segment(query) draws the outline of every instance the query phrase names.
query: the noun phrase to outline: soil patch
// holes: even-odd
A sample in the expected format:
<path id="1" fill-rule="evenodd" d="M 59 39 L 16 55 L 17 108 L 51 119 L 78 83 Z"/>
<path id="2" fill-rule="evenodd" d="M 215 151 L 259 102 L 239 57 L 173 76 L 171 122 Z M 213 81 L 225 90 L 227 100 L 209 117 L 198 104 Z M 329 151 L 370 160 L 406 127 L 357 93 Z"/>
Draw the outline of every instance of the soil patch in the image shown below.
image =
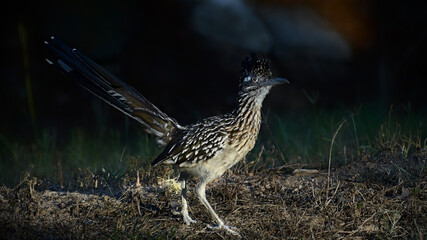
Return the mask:
<path id="1" fill-rule="evenodd" d="M 295 174 L 266 169 L 259 171 L 236 175 L 231 171 L 208 186 L 207 197 L 218 214 L 226 223 L 239 229 L 242 239 L 424 239 L 427 233 L 427 182 L 425 166 L 427 155 L 426 150 L 421 150 L 407 158 L 381 153 L 367 161 L 362 161 L 335 169 L 328 175 L 327 171 L 305 174 Z M 165 188 L 164 183 L 153 174 L 149 180 L 142 180 L 142 187 L 132 186 L 133 179 L 117 184 L 101 184 L 95 188 L 81 187 L 72 192 L 62 191 L 45 179 L 31 178 L 15 189 L 0 187 L 0 238 L 5 239 L 214 239 L 232 239 L 239 238 L 221 230 L 211 230 L 207 224 L 214 224 L 210 216 L 193 192 L 196 183 L 190 183 L 188 196 L 191 217 L 199 222 L 188 226 L 184 224 L 180 215 L 180 194 L 173 187 Z"/>

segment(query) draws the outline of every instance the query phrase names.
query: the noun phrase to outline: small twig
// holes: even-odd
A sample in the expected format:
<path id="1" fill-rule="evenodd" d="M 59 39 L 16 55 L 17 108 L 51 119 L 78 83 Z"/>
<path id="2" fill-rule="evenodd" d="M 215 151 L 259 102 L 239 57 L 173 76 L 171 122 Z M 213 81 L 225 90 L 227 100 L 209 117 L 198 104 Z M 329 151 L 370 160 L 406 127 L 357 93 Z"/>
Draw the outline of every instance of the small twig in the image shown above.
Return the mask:
<path id="1" fill-rule="evenodd" d="M 263 144 L 260 151 L 258 154 L 257 160 L 255 162 L 253 171 L 254 173 L 258 171 L 259 166 L 257 166 L 257 162 L 258 163 L 261 161 L 262 155 L 265 149 Z"/>
<path id="2" fill-rule="evenodd" d="M 87 213 L 84 218 L 84 221 L 82 222 L 86 222 L 87 218 L 88 220 L 89 215 L 92 210 L 94 206 L 95 205 L 90 205 L 90 208 L 89 208 Z"/>
<path id="3" fill-rule="evenodd" d="M 141 187 L 140 180 L 139 168 L 136 172 L 137 177 L 136 182 L 136 186 L 137 188 Z"/>
<path id="4" fill-rule="evenodd" d="M 326 198 L 327 196 L 329 191 L 330 177 L 331 159 L 333 145 L 336 137 L 339 131 L 343 125 L 347 120 L 345 119 L 339 126 L 335 133 L 334 134 L 331 142 L 329 154 L 328 167 L 327 185 Z"/>
<path id="5" fill-rule="evenodd" d="M 414 221 L 414 224 L 417 230 L 419 237 L 419 239 L 423 239 L 423 235 L 422 232 L 419 227 L 417 223 L 416 219 L 412 220 Z"/>
<path id="6" fill-rule="evenodd" d="M 356 188 L 357 194 L 358 192 L 360 196 L 361 194 L 361 196 L 365 202 L 366 200 L 362 193 L 357 189 Z"/>
<path id="7" fill-rule="evenodd" d="M 340 184 L 339 180 L 336 188 L 332 196 L 327 200 L 326 200 L 325 204 L 325 208 L 326 208 L 335 196 L 339 188 Z"/>
<path id="8" fill-rule="evenodd" d="M 12 191 L 16 191 L 23 183 L 27 181 L 30 175 L 28 172 L 26 172 L 25 177 L 20 183 L 17 183 L 19 184 L 15 186 L 12 190 Z"/>
<path id="9" fill-rule="evenodd" d="M 114 195 L 111 188 L 110 187 L 106 179 L 102 176 L 102 178 L 104 181 L 106 185 L 110 192 L 111 196 L 115 196 Z"/>
<path id="10" fill-rule="evenodd" d="M 351 117 L 353 125 L 354 132 L 356 140 L 357 150 L 357 157 L 361 156 L 360 155 L 359 145 L 359 141 L 357 133 L 357 130 L 354 118 L 354 116 L 355 115 L 351 114 Z"/>
<path id="11" fill-rule="evenodd" d="M 120 167 L 121 165 L 125 151 L 126 151 L 126 145 L 123 149 L 120 159 L 119 164 Z"/>
<path id="12" fill-rule="evenodd" d="M 361 227 L 370 220 L 378 213 L 376 212 L 374 212 L 369 218 L 365 219 L 361 225 L 360 224 L 359 229 Z"/>

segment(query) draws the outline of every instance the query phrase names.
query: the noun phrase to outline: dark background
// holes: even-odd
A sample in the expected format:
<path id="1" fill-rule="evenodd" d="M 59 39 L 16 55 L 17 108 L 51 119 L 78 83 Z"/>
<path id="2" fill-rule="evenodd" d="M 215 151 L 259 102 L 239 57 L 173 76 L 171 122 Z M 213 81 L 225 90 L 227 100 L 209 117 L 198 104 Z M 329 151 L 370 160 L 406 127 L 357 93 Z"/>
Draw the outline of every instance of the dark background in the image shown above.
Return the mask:
<path id="1" fill-rule="evenodd" d="M 263 54 L 272 60 L 273 75 L 288 78 L 292 85 L 274 88 L 264 107 L 278 113 L 291 113 L 299 111 L 312 111 L 313 106 L 329 109 L 375 104 L 387 110 L 391 104 L 409 106 L 415 111 L 425 111 L 427 70 L 426 63 L 427 13 L 425 5 L 407 1 L 380 1 L 298 0 L 245 1 L 231 0 L 205 1 L 175 0 L 155 1 L 103 1 L 18 1 L 14 4 L 2 6 L 2 29 L 0 63 L 0 106 L 1 110 L 0 133 L 25 139 L 45 128 L 64 130 L 79 126 L 89 128 L 97 123 L 94 111 L 98 109 L 109 115 L 113 124 L 124 124 L 122 114 L 99 101 L 73 82 L 59 74 L 44 61 L 50 53 L 42 43 L 52 35 L 78 49 L 135 88 L 162 110 L 183 124 L 191 123 L 201 118 L 230 111 L 235 107 L 241 61 L 252 52 Z"/>

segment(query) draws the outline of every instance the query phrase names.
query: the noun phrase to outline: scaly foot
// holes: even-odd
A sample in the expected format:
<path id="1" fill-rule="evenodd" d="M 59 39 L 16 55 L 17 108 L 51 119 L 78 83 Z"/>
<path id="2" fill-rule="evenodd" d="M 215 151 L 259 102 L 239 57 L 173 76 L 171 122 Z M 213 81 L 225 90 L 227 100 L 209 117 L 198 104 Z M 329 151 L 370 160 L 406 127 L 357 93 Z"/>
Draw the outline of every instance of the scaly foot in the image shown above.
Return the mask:
<path id="1" fill-rule="evenodd" d="M 182 212 L 184 222 L 188 225 L 190 225 L 192 223 L 196 223 L 197 221 L 192 219 L 189 215 L 188 212 Z"/>
<path id="2" fill-rule="evenodd" d="M 223 224 L 219 224 L 221 225 L 212 226 L 208 225 L 209 228 L 214 230 L 217 229 L 223 229 L 230 233 L 234 235 L 239 235 L 240 237 L 240 233 L 239 233 L 237 228 Z"/>

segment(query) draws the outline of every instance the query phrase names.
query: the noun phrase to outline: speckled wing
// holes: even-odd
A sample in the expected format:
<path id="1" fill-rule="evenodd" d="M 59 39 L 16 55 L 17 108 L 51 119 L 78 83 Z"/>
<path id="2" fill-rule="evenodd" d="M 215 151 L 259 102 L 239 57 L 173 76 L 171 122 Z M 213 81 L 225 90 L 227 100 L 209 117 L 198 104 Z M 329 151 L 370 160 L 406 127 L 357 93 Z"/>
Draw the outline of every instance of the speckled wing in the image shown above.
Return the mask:
<path id="1" fill-rule="evenodd" d="M 48 63 L 57 69 L 65 75 L 70 77 L 83 87 L 109 104 L 142 124 L 147 132 L 156 136 L 159 144 L 165 145 L 172 140 L 177 129 L 183 128 L 174 119 L 168 116 L 146 99 L 138 92 L 133 88 L 122 81 L 78 51 L 67 46 L 67 45 L 52 37 L 50 42 L 44 42 L 56 55 L 54 60 L 46 59 Z"/>
<path id="2" fill-rule="evenodd" d="M 214 157 L 223 150 L 226 143 L 227 137 L 223 124 L 215 124 L 217 118 L 210 122 L 207 118 L 203 123 L 199 123 L 188 128 L 188 130 L 184 131 L 168 144 L 162 153 L 150 165 L 155 166 L 162 163 L 165 164 L 177 165 L 180 167 L 194 167 L 198 162 L 208 160 Z"/>

